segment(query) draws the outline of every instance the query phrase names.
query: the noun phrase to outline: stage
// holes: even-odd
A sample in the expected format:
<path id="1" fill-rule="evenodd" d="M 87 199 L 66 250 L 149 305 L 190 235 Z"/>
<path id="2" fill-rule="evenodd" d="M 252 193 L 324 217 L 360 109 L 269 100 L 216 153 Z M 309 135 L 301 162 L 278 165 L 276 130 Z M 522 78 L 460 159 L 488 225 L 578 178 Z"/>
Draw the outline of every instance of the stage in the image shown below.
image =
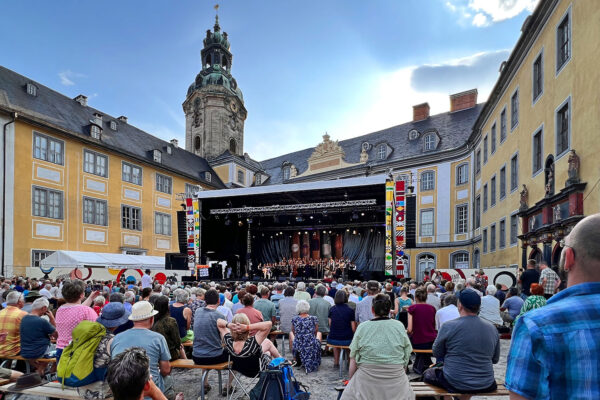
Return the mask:
<path id="1" fill-rule="evenodd" d="M 364 278 L 384 278 L 386 250 L 386 175 L 344 179 L 197 192 L 193 199 L 198 201 L 198 233 L 196 254 L 200 257 L 200 264 L 206 265 L 212 262 L 226 262 L 225 271 L 231 267 L 231 280 L 246 276 L 250 279 L 262 279 L 263 274 L 258 265 L 278 263 L 283 260 L 318 260 L 345 259 L 356 266 L 356 270 Z M 222 278 L 223 271 L 220 266 L 210 268 L 210 279 Z M 304 276 L 308 279 L 323 279 L 324 271 L 316 276 Z M 289 269 L 280 275 L 289 279 Z"/>

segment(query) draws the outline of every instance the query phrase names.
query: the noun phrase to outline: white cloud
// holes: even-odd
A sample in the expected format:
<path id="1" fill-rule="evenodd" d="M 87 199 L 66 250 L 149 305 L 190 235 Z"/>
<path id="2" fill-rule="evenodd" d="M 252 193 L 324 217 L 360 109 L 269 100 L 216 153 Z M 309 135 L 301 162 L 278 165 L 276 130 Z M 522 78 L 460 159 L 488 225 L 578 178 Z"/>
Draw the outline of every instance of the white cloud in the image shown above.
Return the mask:
<path id="1" fill-rule="evenodd" d="M 513 18 L 525 11 L 532 12 L 539 0 L 448 0 L 444 3 L 448 9 L 460 16 L 460 21 L 469 20 L 471 24 L 477 27 L 483 27 L 491 25 L 493 23 Z"/>
<path id="2" fill-rule="evenodd" d="M 65 70 L 60 72 L 59 71 L 58 75 L 62 84 L 66 86 L 71 86 L 75 85 L 75 83 L 74 79 L 79 78 L 85 77 L 85 75 L 83 74 L 74 72 L 70 70 Z"/>

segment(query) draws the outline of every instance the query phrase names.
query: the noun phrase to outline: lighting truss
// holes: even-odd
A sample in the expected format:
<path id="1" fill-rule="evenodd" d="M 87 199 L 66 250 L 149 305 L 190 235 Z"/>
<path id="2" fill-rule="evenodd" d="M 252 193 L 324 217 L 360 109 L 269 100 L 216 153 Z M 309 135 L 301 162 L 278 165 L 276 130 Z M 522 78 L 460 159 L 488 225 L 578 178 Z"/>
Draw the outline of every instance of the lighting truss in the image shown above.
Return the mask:
<path id="1" fill-rule="evenodd" d="M 337 208 L 351 208 L 367 206 L 373 206 L 377 204 L 376 199 L 367 199 L 361 200 L 340 201 L 330 202 L 308 203 L 300 204 L 278 205 L 255 207 L 223 208 L 210 210 L 211 215 L 230 214 L 263 214 L 277 212 L 295 211 L 324 209 Z"/>

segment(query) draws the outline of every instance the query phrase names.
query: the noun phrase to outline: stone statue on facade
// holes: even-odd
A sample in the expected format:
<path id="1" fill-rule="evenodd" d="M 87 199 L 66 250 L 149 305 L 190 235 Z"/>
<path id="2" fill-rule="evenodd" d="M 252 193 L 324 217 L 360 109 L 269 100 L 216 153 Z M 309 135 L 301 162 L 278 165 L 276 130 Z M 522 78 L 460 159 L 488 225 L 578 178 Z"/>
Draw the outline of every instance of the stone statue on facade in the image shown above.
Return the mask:
<path id="1" fill-rule="evenodd" d="M 571 150 L 568 159 L 568 179 L 565 184 L 567 186 L 572 184 L 579 183 L 579 179 L 580 159 L 578 155 L 576 154 L 575 150 Z"/>
<path id="2" fill-rule="evenodd" d="M 296 167 L 294 166 L 296 165 L 291 165 L 290 168 L 290 178 L 292 178 L 296 177 L 298 172 Z"/>
<path id="3" fill-rule="evenodd" d="M 551 196 L 554 194 L 554 163 L 553 163 L 548 167 L 547 178 L 545 188 L 545 193 L 546 197 Z"/>
<path id="4" fill-rule="evenodd" d="M 520 210 L 524 210 L 528 209 L 528 190 L 525 184 L 522 184 L 523 188 L 521 192 L 520 193 Z"/>
<path id="5" fill-rule="evenodd" d="M 557 222 L 561 220 L 561 213 L 560 204 L 559 206 L 558 204 L 554 206 L 553 209 L 554 222 Z"/>
<path id="6" fill-rule="evenodd" d="M 360 162 L 362 163 L 366 163 L 368 160 L 368 155 L 364 148 L 363 148 L 360 154 Z"/>

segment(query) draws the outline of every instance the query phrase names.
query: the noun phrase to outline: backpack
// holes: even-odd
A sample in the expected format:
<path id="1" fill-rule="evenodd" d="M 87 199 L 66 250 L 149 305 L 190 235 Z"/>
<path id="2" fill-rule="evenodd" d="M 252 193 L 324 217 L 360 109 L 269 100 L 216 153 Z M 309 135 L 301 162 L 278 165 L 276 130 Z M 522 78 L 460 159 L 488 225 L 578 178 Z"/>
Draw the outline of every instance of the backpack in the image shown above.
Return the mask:
<path id="1" fill-rule="evenodd" d="M 106 368 L 94 369 L 94 357 L 99 344 L 106 334 L 106 330 L 102 324 L 85 320 L 79 323 L 72 331 L 72 341 L 63 351 L 57 367 L 57 375 L 63 386 L 78 387 L 86 385 L 100 380 L 104 380 Z"/>
<path id="2" fill-rule="evenodd" d="M 293 375 L 293 371 L 289 363 L 283 364 L 286 360 L 282 358 L 277 358 L 270 363 L 266 370 L 262 371 L 257 385 L 250 391 L 250 400 L 309 400 L 310 394 L 305 386 L 298 382 Z"/>

